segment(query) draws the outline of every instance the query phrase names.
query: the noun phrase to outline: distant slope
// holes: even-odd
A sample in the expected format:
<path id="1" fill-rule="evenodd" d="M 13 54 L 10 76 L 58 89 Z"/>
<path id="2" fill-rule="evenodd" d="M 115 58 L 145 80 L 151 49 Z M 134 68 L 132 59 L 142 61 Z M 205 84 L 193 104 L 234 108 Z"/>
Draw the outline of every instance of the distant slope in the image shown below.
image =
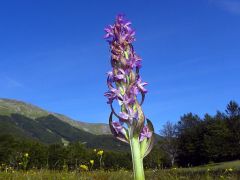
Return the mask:
<path id="1" fill-rule="evenodd" d="M 7 134 L 16 136 L 20 138 L 24 138 L 33 139 L 40 142 L 48 144 L 58 143 L 62 143 L 66 145 L 71 142 L 80 142 L 91 148 L 99 148 L 118 151 L 124 151 L 129 150 L 129 145 L 121 142 L 114 138 L 110 132 L 108 124 L 92 123 L 88 123 L 75 121 L 66 116 L 60 114 L 54 113 L 49 112 L 38 107 L 21 101 L 6 99 L 0 99 L 0 135 L 5 135 Z M 156 136 L 156 140 L 158 140 L 160 136 Z"/>
<path id="2" fill-rule="evenodd" d="M 111 135 L 95 135 L 79 129 L 74 127 L 67 123 L 62 121 L 53 115 L 49 115 L 41 117 L 35 119 L 31 119 L 25 116 L 18 114 L 13 114 L 9 115 L 0 115 L 0 135 L 5 135 L 7 134 L 19 137 L 20 138 L 24 138 L 31 139 L 47 144 L 62 143 L 66 145 L 71 142 L 80 142 L 91 148 L 99 148 L 111 150 L 122 151 L 129 149 L 127 145 L 117 140 Z"/>
<path id="3" fill-rule="evenodd" d="M 4 115 L 9 116 L 12 114 L 18 114 L 22 115 L 31 119 L 34 119 L 50 115 L 54 115 L 56 117 L 60 120 L 69 124 L 72 126 L 84 131 L 86 131 L 90 133 L 98 135 L 107 134 L 111 134 L 109 128 L 107 124 L 99 123 L 89 123 L 77 121 L 70 118 L 64 115 L 47 111 L 40 108 L 31 104 L 16 100 L 1 98 L 0 99 L 0 115 Z"/>

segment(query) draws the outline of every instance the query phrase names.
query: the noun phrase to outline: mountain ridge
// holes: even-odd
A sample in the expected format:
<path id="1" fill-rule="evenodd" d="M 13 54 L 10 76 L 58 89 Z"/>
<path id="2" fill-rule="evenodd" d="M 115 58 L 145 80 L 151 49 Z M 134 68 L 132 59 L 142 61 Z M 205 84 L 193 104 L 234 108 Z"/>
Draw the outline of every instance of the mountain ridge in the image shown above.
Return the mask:
<path id="1" fill-rule="evenodd" d="M 102 123 L 91 123 L 76 121 L 64 115 L 47 111 L 29 103 L 21 101 L 3 98 L 0 98 L 0 135 L 12 135 L 19 138 L 35 140 L 45 144 L 52 144 L 61 143 L 67 146 L 69 143 L 78 142 L 86 145 L 86 147 L 93 148 L 99 148 L 107 150 L 122 151 L 130 151 L 129 145 L 118 140 L 110 133 L 109 125 Z M 157 142 L 160 136 L 155 134 Z"/>
<path id="2" fill-rule="evenodd" d="M 58 113 L 52 112 L 45 110 L 44 109 L 30 103 L 14 99 L 2 98 L 0 98 L 0 114 L 2 115 L 6 115 L 8 116 L 12 114 L 20 114 L 27 117 L 31 119 L 34 119 L 52 114 L 53 115 L 57 117 L 64 122 L 65 122 L 79 129 L 96 135 L 111 134 L 108 124 L 100 123 L 89 123 L 76 120 L 73 119 L 65 115 Z"/>
<path id="3" fill-rule="evenodd" d="M 27 139 L 37 141 L 46 144 L 63 144 L 66 146 L 70 143 L 79 142 L 83 144 L 89 148 L 98 148 L 107 150 L 124 151 L 129 150 L 128 145 L 123 143 L 119 141 L 111 135 L 95 135 L 85 131 L 79 129 L 74 127 L 67 123 L 60 120 L 55 116 L 50 114 L 51 115 L 41 117 L 34 120 L 22 115 L 18 114 L 11 114 L 10 116 L 0 115 L 0 136 L 9 135 L 22 139 Z"/>

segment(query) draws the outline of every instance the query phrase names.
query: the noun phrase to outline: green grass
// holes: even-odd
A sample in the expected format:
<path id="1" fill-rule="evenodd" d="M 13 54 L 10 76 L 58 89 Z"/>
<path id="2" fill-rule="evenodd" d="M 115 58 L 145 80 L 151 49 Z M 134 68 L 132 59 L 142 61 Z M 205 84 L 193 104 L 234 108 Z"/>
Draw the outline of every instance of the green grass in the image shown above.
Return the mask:
<path id="1" fill-rule="evenodd" d="M 237 161 L 233 161 L 218 163 L 213 163 L 203 166 L 199 166 L 205 168 L 220 169 L 227 169 L 232 168 L 236 170 L 240 170 L 240 160 L 235 160 Z"/>
<path id="2" fill-rule="evenodd" d="M 230 162 L 216 163 L 190 168 L 177 168 L 157 170 L 146 170 L 145 172 L 146 176 L 146 180 L 204 180 L 227 179 L 236 180 L 240 179 L 240 161 L 232 161 Z M 61 180 L 129 180 L 133 179 L 133 175 L 131 171 L 122 170 L 116 171 L 94 171 L 86 172 L 74 171 L 70 172 L 64 171 L 37 170 L 21 171 L 16 171 L 9 169 L 7 170 L 3 170 L 0 173 L 0 180 Z"/>
<path id="3" fill-rule="evenodd" d="M 111 171 L 103 171 L 81 172 L 68 172 L 60 171 L 38 170 L 32 170 L 25 172 L 21 171 L 7 172 L 0 172 L 0 180 L 14 180 L 12 179 L 21 180 L 90 180 L 94 179 L 99 180 L 129 180 L 133 179 L 133 175 L 131 171 L 124 171 L 124 170 L 109 172 Z M 225 179 L 238 180 L 240 177 L 237 173 L 233 171 L 231 172 L 225 173 L 221 171 L 216 173 L 205 171 L 206 172 L 200 171 L 190 171 L 192 170 L 187 171 L 177 170 L 172 169 L 170 170 L 159 170 L 155 171 L 153 170 L 149 170 L 145 172 L 147 180 L 185 180 L 204 180 Z"/>
<path id="4" fill-rule="evenodd" d="M 205 170 L 210 171 L 227 171 L 231 170 L 240 171 L 240 160 L 235 160 L 237 161 L 232 161 L 217 163 L 211 163 L 206 165 L 193 167 L 187 168 L 178 168 L 178 170 L 185 171 L 185 170 L 187 171 L 191 170 L 192 171 L 207 171 Z"/>

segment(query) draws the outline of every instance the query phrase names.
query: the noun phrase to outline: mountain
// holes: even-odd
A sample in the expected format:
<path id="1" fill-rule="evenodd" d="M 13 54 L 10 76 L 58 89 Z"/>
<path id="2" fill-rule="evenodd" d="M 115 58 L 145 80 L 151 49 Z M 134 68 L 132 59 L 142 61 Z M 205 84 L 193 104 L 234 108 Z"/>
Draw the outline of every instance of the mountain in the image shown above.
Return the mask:
<path id="1" fill-rule="evenodd" d="M 56 117 L 60 120 L 67 123 L 68 124 L 81 130 L 87 131 L 87 132 L 98 135 L 107 134 L 111 134 L 108 124 L 98 123 L 88 123 L 74 120 L 64 115 L 47 111 L 34 105 L 20 101 L 16 100 L 0 98 L 0 115 L 5 115 L 9 116 L 12 114 L 19 114 L 31 119 L 35 119 L 41 117 L 52 115 Z"/>
<path id="2" fill-rule="evenodd" d="M 80 142 L 84 144 L 90 148 L 99 148 L 107 150 L 123 151 L 130 150 L 128 145 L 114 138 L 110 131 L 108 124 L 94 123 L 88 123 L 84 122 L 76 121 L 66 116 L 56 113 L 49 112 L 31 104 L 20 101 L 2 98 L 0 101 L 0 135 L 12 135 L 19 138 L 31 139 L 47 144 L 62 143 L 66 145 L 72 142 Z M 156 139 L 158 140 L 160 136 L 156 135 Z"/>
<path id="3" fill-rule="evenodd" d="M 59 143 L 63 143 L 66 145 L 71 142 L 80 142 L 91 148 L 99 148 L 111 150 L 122 151 L 129 149 L 128 145 L 121 142 L 114 138 L 109 132 L 110 132 L 109 128 L 107 124 L 94 124 L 82 122 L 78 122 L 71 119 L 63 115 L 49 112 L 42 109 L 36 106 L 20 101 L 13 100 L 7 99 L 0 99 L 0 135 L 4 135 L 8 134 L 20 138 L 31 139 L 47 144 Z"/>

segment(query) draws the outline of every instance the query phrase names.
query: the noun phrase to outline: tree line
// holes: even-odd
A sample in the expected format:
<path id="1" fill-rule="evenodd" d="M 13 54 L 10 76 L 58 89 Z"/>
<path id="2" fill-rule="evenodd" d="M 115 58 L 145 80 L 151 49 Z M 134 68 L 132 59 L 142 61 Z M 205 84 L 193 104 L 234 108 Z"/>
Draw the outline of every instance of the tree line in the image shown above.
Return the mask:
<path id="1" fill-rule="evenodd" d="M 226 108 L 225 112 L 217 111 L 215 115 L 212 116 L 206 113 L 202 119 L 198 115 L 191 113 L 184 114 L 177 123 L 167 122 L 163 127 L 160 133 L 163 137 L 159 143 L 160 147 L 166 154 L 172 166 L 176 165 L 177 166 L 187 167 L 192 166 L 201 165 L 213 162 L 219 162 L 226 161 L 235 160 L 240 158 L 240 108 L 236 101 L 230 101 Z"/>
<path id="2" fill-rule="evenodd" d="M 64 170 L 80 170 L 80 167 L 86 167 L 87 165 L 88 170 L 94 170 L 98 169 L 113 170 L 126 169 L 130 170 L 132 167 L 131 154 L 129 150 L 116 152 L 116 151 L 96 149 L 87 148 L 84 143 L 78 142 L 71 143 L 66 146 L 60 143 L 47 145 L 34 140 L 26 139 L 21 139 L 11 135 L 2 135 L 0 138 L 0 171 L 11 168 L 12 169 L 20 170 L 37 169 Z M 155 168 L 159 166 L 163 161 L 163 157 L 160 153 L 162 151 L 155 147 L 152 152 L 145 160 L 145 168 Z"/>

